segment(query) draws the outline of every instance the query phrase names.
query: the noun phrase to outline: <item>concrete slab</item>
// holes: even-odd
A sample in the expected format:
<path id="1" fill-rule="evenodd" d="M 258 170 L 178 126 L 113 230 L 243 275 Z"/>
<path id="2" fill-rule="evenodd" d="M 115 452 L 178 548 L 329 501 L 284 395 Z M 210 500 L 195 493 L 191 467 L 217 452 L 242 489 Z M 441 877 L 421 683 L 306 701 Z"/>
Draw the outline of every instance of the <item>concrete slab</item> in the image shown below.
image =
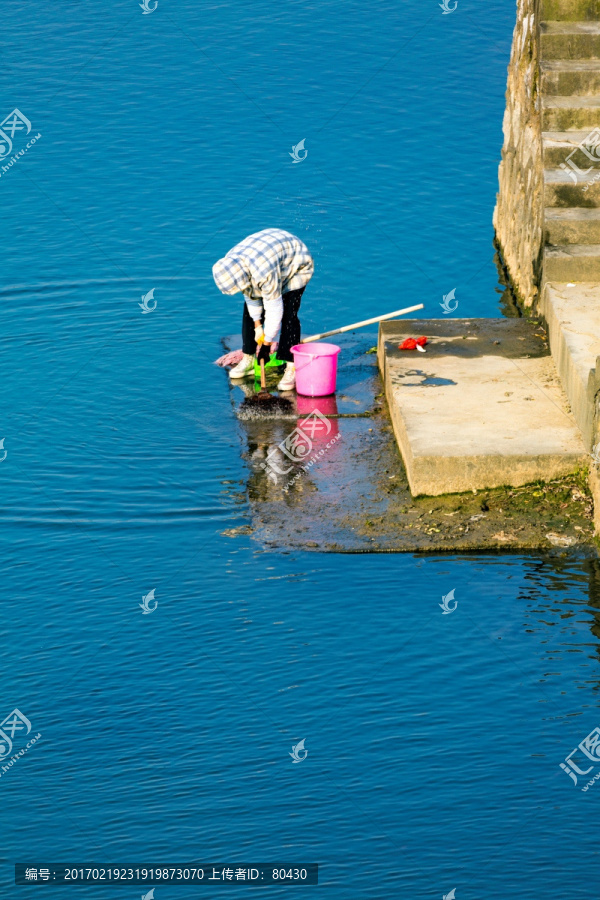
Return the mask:
<path id="1" fill-rule="evenodd" d="M 541 85 L 542 93 L 548 95 L 588 95 L 600 93 L 600 60 L 563 59 L 559 60 L 542 61 L 540 65 Z"/>
<path id="2" fill-rule="evenodd" d="M 557 246 L 567 244 L 585 245 L 589 244 L 600 245 L 600 208 L 559 208 L 553 207 L 545 209 L 544 224 L 544 236 L 547 244 Z"/>
<path id="3" fill-rule="evenodd" d="M 573 21 L 590 19 L 592 20 L 600 18 L 600 4 L 599 0 L 542 0 L 541 14 L 545 20 L 568 20 Z"/>
<path id="4" fill-rule="evenodd" d="M 544 248 L 543 271 L 543 282 L 578 282 L 582 281 L 593 282 L 600 281 L 600 244 L 562 244 L 560 245 L 548 245 Z"/>
<path id="5" fill-rule="evenodd" d="M 576 422 L 570 412 L 541 326 L 526 319 L 436 319 L 380 323 L 378 359 L 395 435 L 403 457 L 412 494 L 432 496 L 507 485 L 516 486 L 539 480 L 547 481 L 571 473 L 588 459 Z M 430 338 L 426 354 L 398 350 L 398 345 L 406 336 L 424 334 Z"/>
<path id="6" fill-rule="evenodd" d="M 594 440 L 593 423 L 596 393 L 600 387 L 597 374 L 600 370 L 598 359 L 600 352 L 600 283 L 569 284 L 565 283 L 551 283 L 546 285 L 542 298 L 541 311 L 547 323 L 549 339 L 553 357 L 574 416 L 582 433 L 586 448 L 590 450 Z"/>
<path id="7" fill-rule="evenodd" d="M 600 23 L 596 21 L 550 21 L 540 23 L 541 56 L 543 60 L 560 59 L 579 59 L 600 58 Z"/>
<path id="8" fill-rule="evenodd" d="M 595 166 L 587 175 L 578 175 L 578 180 L 575 184 L 568 173 L 560 169 L 544 169 L 544 207 L 578 207 L 589 208 L 600 207 L 600 181 L 597 177 L 600 172 Z"/>
<path id="9" fill-rule="evenodd" d="M 591 169 L 592 173 L 596 174 L 600 173 L 600 161 L 591 161 L 581 148 L 590 134 L 590 128 L 582 130 L 574 131 L 542 131 L 543 162 L 546 169 L 557 170 L 554 176 L 569 174 L 560 169 L 560 164 L 565 164 L 568 156 L 573 164 L 579 168 L 580 172 L 586 173 Z M 600 60 L 595 62 L 600 69 Z M 574 182 L 569 178 L 570 184 Z M 562 182 L 566 183 L 563 176 Z"/>
<path id="10" fill-rule="evenodd" d="M 573 129 L 591 129 L 596 127 L 600 118 L 600 97 L 596 95 L 586 96 L 550 96 L 542 96 L 542 127 L 544 131 L 565 131 Z"/>

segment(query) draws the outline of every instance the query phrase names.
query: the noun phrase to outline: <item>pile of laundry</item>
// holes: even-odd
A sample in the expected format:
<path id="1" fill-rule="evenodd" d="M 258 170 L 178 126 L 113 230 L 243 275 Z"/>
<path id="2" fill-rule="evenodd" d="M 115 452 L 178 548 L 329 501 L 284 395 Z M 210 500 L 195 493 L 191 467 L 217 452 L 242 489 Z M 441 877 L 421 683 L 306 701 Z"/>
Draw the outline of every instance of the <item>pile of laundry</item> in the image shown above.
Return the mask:
<path id="1" fill-rule="evenodd" d="M 215 360 L 216 365 L 223 367 L 233 366 L 237 364 L 242 361 L 243 355 L 243 350 L 235 350 L 227 353 Z"/>
<path id="2" fill-rule="evenodd" d="M 428 342 L 427 337 L 423 336 L 416 338 L 409 337 L 405 339 L 402 343 L 398 345 L 398 349 L 403 350 L 412 350 L 416 349 L 421 352 L 426 352 L 424 347 Z"/>
<path id="3" fill-rule="evenodd" d="M 239 350 L 231 351 L 223 355 L 216 360 L 215 359 L 215 364 L 221 367 L 235 366 L 243 359 L 243 350 Z M 271 343 L 271 353 L 275 355 L 278 347 L 278 342 L 275 341 Z M 278 366 L 284 364 L 278 361 L 277 361 Z"/>

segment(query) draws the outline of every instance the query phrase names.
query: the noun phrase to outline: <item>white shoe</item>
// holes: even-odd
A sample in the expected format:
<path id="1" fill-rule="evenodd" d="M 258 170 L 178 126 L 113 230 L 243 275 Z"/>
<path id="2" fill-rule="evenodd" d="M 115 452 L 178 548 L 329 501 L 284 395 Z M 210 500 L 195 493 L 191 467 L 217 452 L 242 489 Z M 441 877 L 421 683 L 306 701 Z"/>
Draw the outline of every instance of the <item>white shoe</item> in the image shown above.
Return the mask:
<path id="1" fill-rule="evenodd" d="M 244 354 L 241 361 L 229 372 L 229 377 L 232 379 L 240 379 L 246 377 L 254 367 L 254 356 L 249 354 Z"/>
<path id="2" fill-rule="evenodd" d="M 295 389 L 296 378 L 295 367 L 294 363 L 288 362 L 282 379 L 279 382 L 277 386 L 279 391 L 289 391 Z"/>

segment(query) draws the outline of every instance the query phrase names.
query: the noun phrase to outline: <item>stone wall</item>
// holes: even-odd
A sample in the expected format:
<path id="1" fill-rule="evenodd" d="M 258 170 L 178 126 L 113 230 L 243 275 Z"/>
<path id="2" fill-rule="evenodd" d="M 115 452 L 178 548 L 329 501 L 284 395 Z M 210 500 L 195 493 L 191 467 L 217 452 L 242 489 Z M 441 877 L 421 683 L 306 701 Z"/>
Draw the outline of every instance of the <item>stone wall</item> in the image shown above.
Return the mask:
<path id="1" fill-rule="evenodd" d="M 539 40 L 540 0 L 517 0 L 517 17 L 508 72 L 506 107 L 503 123 L 504 142 L 499 170 L 499 189 L 494 217 L 497 245 L 516 296 L 525 307 L 536 306 L 539 296 L 542 266 L 543 236 L 543 180 L 539 79 Z"/>

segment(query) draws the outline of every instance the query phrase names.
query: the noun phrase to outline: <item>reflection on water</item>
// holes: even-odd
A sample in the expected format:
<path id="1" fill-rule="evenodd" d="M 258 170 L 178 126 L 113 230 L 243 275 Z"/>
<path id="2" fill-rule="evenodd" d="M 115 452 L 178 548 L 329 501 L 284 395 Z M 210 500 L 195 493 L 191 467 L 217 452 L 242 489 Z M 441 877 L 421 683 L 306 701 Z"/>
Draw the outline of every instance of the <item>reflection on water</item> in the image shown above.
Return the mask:
<path id="1" fill-rule="evenodd" d="M 578 684 L 589 686 L 596 693 L 600 687 L 600 585 L 600 559 L 584 559 L 577 564 L 568 558 L 551 557 L 540 560 L 531 560 L 520 597 L 527 602 L 527 613 L 521 625 L 526 632 L 538 634 L 552 629 L 541 643 L 549 646 L 545 657 L 558 665 L 566 653 L 583 655 L 591 661 L 581 667 L 591 669 L 589 678 L 581 678 Z M 588 641 L 581 627 L 590 628 Z M 556 628 L 557 636 L 551 635 Z"/>
<path id="2" fill-rule="evenodd" d="M 339 439 L 338 409 L 335 395 L 322 398 L 311 398 L 298 395 L 289 395 L 294 407 L 294 418 L 257 417 L 240 419 L 247 443 L 247 448 L 242 455 L 249 463 L 248 496 L 250 501 L 293 502 L 294 496 L 317 490 L 310 476 L 312 468 Z"/>

